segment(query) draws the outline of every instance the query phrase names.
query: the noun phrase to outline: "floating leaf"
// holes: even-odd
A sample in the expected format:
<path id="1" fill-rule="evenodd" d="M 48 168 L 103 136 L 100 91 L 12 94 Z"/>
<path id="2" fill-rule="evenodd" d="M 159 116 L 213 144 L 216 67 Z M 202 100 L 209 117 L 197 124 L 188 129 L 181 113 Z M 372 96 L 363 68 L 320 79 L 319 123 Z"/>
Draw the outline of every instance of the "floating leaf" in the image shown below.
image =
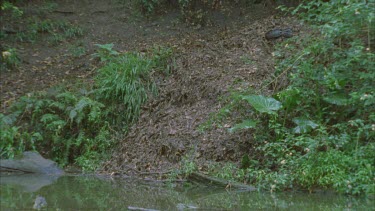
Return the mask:
<path id="1" fill-rule="evenodd" d="M 259 95 L 251 95 L 247 96 L 244 96 L 242 97 L 243 99 L 248 101 L 256 110 L 262 113 L 275 114 L 274 110 L 275 111 L 279 110 L 282 106 L 282 104 L 278 101 L 273 98 L 269 98 Z"/>
<path id="2" fill-rule="evenodd" d="M 252 120 L 245 120 L 241 123 L 237 124 L 233 127 L 229 129 L 229 132 L 233 132 L 239 129 L 247 129 L 254 128 L 256 126 L 257 122 Z"/>
<path id="3" fill-rule="evenodd" d="M 294 133 L 304 133 L 308 132 L 313 129 L 319 126 L 317 124 L 310 120 L 303 118 L 294 118 L 293 121 L 298 126 L 293 129 Z"/>

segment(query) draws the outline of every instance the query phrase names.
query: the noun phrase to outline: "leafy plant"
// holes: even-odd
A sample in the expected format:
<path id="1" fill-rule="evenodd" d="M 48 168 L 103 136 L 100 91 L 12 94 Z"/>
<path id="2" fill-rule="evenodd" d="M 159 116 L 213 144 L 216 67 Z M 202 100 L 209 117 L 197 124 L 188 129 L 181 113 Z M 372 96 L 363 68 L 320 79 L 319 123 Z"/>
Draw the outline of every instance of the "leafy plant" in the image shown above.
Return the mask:
<path id="1" fill-rule="evenodd" d="M 155 71 L 165 72 L 172 67 L 170 67 L 168 62 L 171 55 L 171 51 L 163 48 L 153 48 L 149 56 L 133 53 L 120 54 L 116 51 L 112 50 L 113 44 L 108 44 L 106 45 L 102 45 L 100 51 L 95 55 L 100 57 L 102 61 L 110 61 L 98 71 L 98 74 L 95 80 L 97 88 L 97 95 L 99 99 L 111 105 L 109 112 L 110 117 L 113 113 L 122 114 L 113 116 L 113 121 L 122 124 L 131 124 L 139 117 L 141 105 L 147 100 L 149 95 L 153 95 L 157 94 L 156 85 L 150 75 Z"/>
<path id="2" fill-rule="evenodd" d="M 83 46 L 77 45 L 73 45 L 75 46 L 71 46 L 69 50 L 70 54 L 74 57 L 80 57 L 86 54 L 87 51 L 85 47 Z"/>
<path id="3" fill-rule="evenodd" d="M 117 57 L 119 54 L 120 53 L 114 50 L 113 49 L 114 44 L 110 43 L 112 44 L 102 44 L 104 45 L 99 44 L 95 44 L 98 48 L 97 52 L 93 54 L 94 59 L 95 58 L 99 58 L 101 62 L 105 62 L 110 60 L 111 59 L 117 58 Z"/>
<path id="4" fill-rule="evenodd" d="M 16 19 L 20 18 L 23 14 L 23 11 L 21 10 L 16 6 L 10 2 L 8 1 L 4 1 L 1 5 L 1 10 L 4 12 L 10 11 L 12 18 Z"/>
<path id="5" fill-rule="evenodd" d="M 258 96 L 252 95 L 248 95 L 250 96 L 243 96 L 243 99 L 249 102 L 258 112 L 262 113 L 275 114 L 275 111 L 279 110 L 282 106 L 280 102 L 272 98 L 267 98 L 263 96 L 257 95 Z"/>
<path id="6" fill-rule="evenodd" d="M 146 101 L 148 94 L 156 93 L 156 87 L 150 75 L 152 71 L 164 72 L 162 65 L 168 66 L 166 62 L 169 58 L 164 54 L 171 51 L 158 49 L 160 50 L 153 50 L 148 57 L 134 53 L 124 54 L 115 53 L 99 71 L 93 85 L 84 84 L 86 88 L 78 87 L 69 89 L 62 87 L 55 87 L 43 92 L 34 93 L 23 97 L 12 105 L 7 115 L 0 114 L 1 126 L 1 136 L 0 151 L 1 157 L 9 158 L 26 150 L 37 150 L 52 158 L 61 165 L 75 163 L 79 165 L 86 171 L 91 171 L 99 168 L 103 160 L 108 159 L 108 150 L 116 144 L 116 134 L 126 132 L 126 128 L 138 118 L 141 105 Z M 157 55 L 157 59 L 153 58 L 153 54 Z M 122 111 L 124 115 L 117 115 Z"/>
<path id="7" fill-rule="evenodd" d="M 20 60 L 17 54 L 17 52 L 15 48 L 10 48 L 7 50 L 2 52 L 2 54 L 0 60 L 1 64 L 0 65 L 0 70 L 11 69 L 15 68 L 16 67 L 20 64 Z"/>
<path id="8" fill-rule="evenodd" d="M 104 105 L 85 96 L 77 95 L 67 91 L 64 91 L 56 96 L 51 96 L 46 93 L 40 93 L 30 97 L 21 98 L 21 101 L 15 104 L 13 108 L 14 112 L 10 114 L 17 118 L 21 123 L 22 131 L 32 131 L 34 135 L 26 136 L 23 142 L 25 146 L 23 150 L 33 148 L 45 150 L 51 147 L 50 156 L 55 158 L 59 163 L 64 165 L 72 161 L 73 154 L 78 157 L 85 154 L 87 150 L 90 151 L 90 143 L 97 137 L 98 131 L 107 126 L 102 121 L 102 115 L 101 111 Z M 32 137 L 39 133 L 39 142 L 35 142 Z M 18 127 L 12 126 L 10 128 L 15 132 Z M 98 148 L 97 151 L 102 151 L 107 148 Z M 15 145 L 13 144 L 9 142 L 8 145 Z M 23 132 L 18 133 L 23 134 Z"/>
<path id="9" fill-rule="evenodd" d="M 79 27 L 65 21 L 56 21 L 49 19 L 45 19 L 41 20 L 40 18 L 36 17 L 32 17 L 25 20 L 27 25 L 25 30 L 18 32 L 13 36 L 9 37 L 11 40 L 23 42 L 35 42 L 38 38 L 38 34 L 42 33 L 50 35 L 49 40 L 51 44 L 57 44 L 67 39 L 70 39 L 82 36 L 84 31 Z"/>
<path id="10" fill-rule="evenodd" d="M 161 3 L 161 1 L 159 0 L 138 0 L 142 10 L 144 13 L 148 13 L 149 14 L 155 12 L 155 11 Z"/>
<path id="11" fill-rule="evenodd" d="M 301 187 L 312 191 L 316 188 L 334 189 L 339 192 L 354 194 L 374 194 L 373 174 L 374 170 L 374 153 L 365 154 L 375 147 L 375 131 L 373 126 L 375 121 L 375 106 L 373 89 L 375 58 L 372 48 L 371 40 L 374 35 L 373 24 L 375 15 L 370 9 L 370 3 L 365 1 L 353 1 L 349 2 L 334 0 L 329 2 L 315 1 L 308 1 L 290 12 L 297 14 L 314 28 L 322 33 L 316 33 L 301 42 L 296 38 L 286 41 L 289 45 L 282 44 L 275 54 L 278 60 L 275 72 L 275 82 L 280 77 L 286 77 L 289 82 L 288 86 L 281 90 L 277 90 L 272 97 L 249 94 L 238 94 L 242 99 L 247 101 L 255 111 L 245 113 L 243 122 L 232 127 L 232 132 L 238 129 L 250 129 L 254 137 L 252 144 L 256 151 L 250 155 L 247 162 L 248 169 L 236 170 L 242 176 L 239 180 L 246 180 L 263 188 L 273 191 L 296 187 Z"/>
<path id="12" fill-rule="evenodd" d="M 140 112 L 140 107 L 147 99 L 147 92 L 156 92 L 155 85 L 149 77 L 149 74 L 152 67 L 152 61 L 136 54 L 125 54 L 125 55 L 116 59 L 116 61 L 109 63 L 100 69 L 96 78 L 96 83 L 99 88 L 97 91 L 100 99 L 113 105 L 113 109 L 115 109 L 117 114 L 122 113 L 116 119 L 120 118 L 123 121 L 130 123 L 137 119 Z"/>
<path id="13" fill-rule="evenodd" d="M 255 128 L 257 123 L 256 121 L 250 120 L 245 120 L 241 123 L 237 124 L 228 130 L 231 132 L 234 132 L 239 129 L 246 129 Z"/>

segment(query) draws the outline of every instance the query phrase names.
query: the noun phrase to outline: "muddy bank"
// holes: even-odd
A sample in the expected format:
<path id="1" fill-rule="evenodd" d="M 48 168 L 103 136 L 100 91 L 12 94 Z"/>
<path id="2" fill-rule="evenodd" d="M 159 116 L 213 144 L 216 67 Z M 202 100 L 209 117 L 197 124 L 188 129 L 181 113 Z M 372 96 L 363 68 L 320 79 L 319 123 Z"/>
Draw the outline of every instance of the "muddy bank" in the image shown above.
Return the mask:
<path id="1" fill-rule="evenodd" d="M 268 16 L 232 30 L 225 30 L 207 35 L 194 35 L 184 39 L 175 47 L 176 57 L 176 65 L 173 74 L 160 83 L 160 95 L 145 105 L 139 120 L 131 129 L 129 134 L 120 144 L 119 148 L 114 152 L 113 157 L 105 166 L 105 171 L 116 172 L 130 175 L 148 171 L 155 172 L 162 172 L 169 169 L 178 167 L 180 161 L 184 156 L 191 160 L 197 161 L 200 170 L 206 170 L 208 165 L 214 162 L 228 161 L 239 162 L 245 153 L 249 154 L 253 153 L 252 142 L 252 135 L 248 133 L 238 133 L 232 134 L 228 131 L 236 117 L 229 118 L 224 125 L 215 125 L 210 129 L 200 133 L 197 127 L 209 119 L 210 115 L 223 107 L 222 97 L 229 95 L 231 91 L 245 89 L 249 87 L 259 90 L 262 83 L 271 77 L 274 69 L 274 62 L 272 54 L 273 45 L 281 40 L 270 42 L 264 39 L 264 33 L 275 27 L 289 27 L 294 29 L 294 33 L 297 35 L 300 27 L 297 22 L 289 18 L 277 19 L 273 16 Z"/>

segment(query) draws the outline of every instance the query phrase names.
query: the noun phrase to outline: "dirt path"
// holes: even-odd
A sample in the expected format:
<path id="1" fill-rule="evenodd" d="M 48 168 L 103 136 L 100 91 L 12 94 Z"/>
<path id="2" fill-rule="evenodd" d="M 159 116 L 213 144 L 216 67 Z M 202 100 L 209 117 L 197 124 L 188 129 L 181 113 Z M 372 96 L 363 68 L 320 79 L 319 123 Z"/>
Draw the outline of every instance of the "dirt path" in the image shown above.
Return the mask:
<path id="1" fill-rule="evenodd" d="M 132 127 L 127 137 L 120 143 L 120 147 L 114 152 L 113 157 L 105 166 L 105 171 L 129 174 L 145 171 L 163 171 L 176 166 L 184 155 L 199 160 L 200 168 L 204 169 L 210 162 L 218 162 L 226 160 L 239 161 L 243 154 L 252 152 L 250 134 L 229 134 L 226 129 L 232 125 L 216 126 L 204 133 L 198 132 L 198 126 L 207 120 L 212 112 L 216 112 L 223 106 L 219 98 L 228 95 L 230 91 L 244 89 L 248 87 L 259 88 L 260 84 L 272 74 L 274 64 L 271 53 L 273 43 L 267 43 L 264 39 L 264 33 L 275 27 L 296 27 L 295 22 L 287 18 L 275 18 L 273 9 L 267 8 L 262 5 L 256 5 L 252 8 L 237 9 L 224 12 L 215 11 L 209 14 L 210 21 L 209 26 L 201 28 L 194 27 L 178 22 L 178 12 L 171 12 L 150 20 L 137 16 L 130 8 L 120 5 L 114 1 L 81 1 L 67 0 L 59 2 L 59 7 L 45 17 L 54 20 L 66 20 L 83 28 L 84 32 L 83 37 L 66 41 L 56 46 L 50 46 L 42 39 L 33 44 L 23 43 L 13 43 L 19 49 L 22 63 L 18 70 L 1 73 L 1 107 L 5 108 L 20 96 L 30 92 L 45 89 L 55 84 L 64 82 L 68 84 L 77 79 L 85 80 L 90 78 L 98 67 L 92 59 L 96 44 L 114 43 L 117 51 L 144 50 L 154 45 L 160 45 L 172 47 L 175 53 L 176 65 L 171 76 L 159 82 L 160 95 L 145 105 L 138 123 Z M 86 53 L 78 57 L 72 56 L 68 49 L 78 45 L 84 47 Z M 39 6 L 31 4 L 24 7 L 29 9 Z"/>

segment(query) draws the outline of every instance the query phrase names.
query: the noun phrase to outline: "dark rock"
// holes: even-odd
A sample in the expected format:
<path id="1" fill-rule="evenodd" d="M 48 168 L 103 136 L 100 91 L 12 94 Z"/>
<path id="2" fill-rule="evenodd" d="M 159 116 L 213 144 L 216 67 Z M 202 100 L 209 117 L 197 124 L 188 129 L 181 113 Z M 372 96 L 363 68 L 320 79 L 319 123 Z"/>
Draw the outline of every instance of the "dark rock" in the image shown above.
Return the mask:
<path id="1" fill-rule="evenodd" d="M 265 35 L 265 36 L 267 40 L 271 40 L 276 39 L 281 37 L 290 38 L 293 36 L 293 32 L 291 28 L 287 28 L 285 29 L 275 29 L 268 31 Z"/>
<path id="2" fill-rule="evenodd" d="M 39 210 L 48 205 L 47 204 L 47 203 L 45 198 L 41 196 L 37 196 L 37 198 L 35 200 L 33 207 L 33 209 Z"/>
<path id="3" fill-rule="evenodd" d="M 283 37 L 287 38 L 291 38 L 293 36 L 293 32 L 291 28 L 286 28 L 288 29 L 284 29 L 283 32 Z"/>
<path id="4" fill-rule="evenodd" d="M 24 152 L 22 158 L 18 159 L 0 160 L 0 172 L 2 173 L 6 172 L 29 173 L 50 174 L 51 175 L 60 175 L 64 173 L 64 171 L 59 168 L 56 164 L 56 163 L 50 160 L 43 158 L 39 153 L 35 152 Z"/>
<path id="5" fill-rule="evenodd" d="M 275 39 L 279 38 L 283 36 L 283 30 L 281 29 L 273 29 L 275 30 L 268 31 L 265 35 L 266 39 L 269 40 Z"/>

